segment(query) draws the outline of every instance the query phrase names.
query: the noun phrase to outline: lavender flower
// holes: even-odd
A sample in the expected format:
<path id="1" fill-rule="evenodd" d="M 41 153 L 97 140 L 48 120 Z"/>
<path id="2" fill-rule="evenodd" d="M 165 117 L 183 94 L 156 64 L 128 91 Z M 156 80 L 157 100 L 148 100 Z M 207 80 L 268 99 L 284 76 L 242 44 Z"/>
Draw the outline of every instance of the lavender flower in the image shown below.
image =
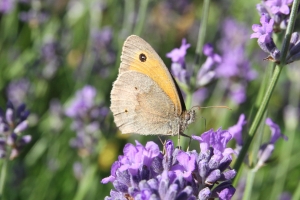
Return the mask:
<path id="1" fill-rule="evenodd" d="M 26 99 L 28 95 L 31 83 L 26 79 L 20 79 L 18 80 L 14 80 L 10 82 L 7 88 L 7 94 L 8 100 L 9 98 L 12 103 L 12 104 L 16 106 L 20 106 Z"/>
<path id="2" fill-rule="evenodd" d="M 186 52 L 187 50 L 190 46 L 190 44 L 186 43 L 186 39 L 182 39 L 182 43 L 180 48 L 176 48 L 171 51 L 172 52 L 167 53 L 166 57 L 171 58 L 172 62 L 171 69 L 173 76 L 183 83 L 188 83 L 190 76 L 186 69 L 185 58 Z"/>
<path id="3" fill-rule="evenodd" d="M 271 138 L 269 142 L 262 145 L 258 153 L 258 158 L 259 158 L 258 162 L 255 167 L 254 170 L 257 170 L 264 165 L 266 161 L 270 158 L 274 150 L 275 146 L 275 142 L 281 137 L 286 140 L 287 140 L 287 137 L 282 134 L 281 135 L 281 131 L 278 125 L 273 122 L 270 118 L 267 118 L 266 120 L 266 124 L 268 125 L 271 130 Z"/>
<path id="4" fill-rule="evenodd" d="M 279 138 L 283 138 L 285 140 L 289 139 L 284 135 L 281 132 L 280 127 L 269 118 L 266 119 L 266 124 L 270 127 L 271 131 L 272 135 L 271 133 L 271 138 L 269 142 L 271 144 L 275 144 L 275 143 Z"/>
<path id="5" fill-rule="evenodd" d="M 233 136 L 237 143 L 237 144 L 238 149 L 241 149 L 239 148 L 243 145 L 243 141 L 242 132 L 243 128 L 247 123 L 246 118 L 244 114 L 241 114 L 238 121 L 236 125 L 229 127 L 228 130 Z"/>
<path id="6" fill-rule="evenodd" d="M 60 50 L 59 45 L 55 40 L 51 39 L 51 40 L 46 41 L 41 48 L 41 53 L 40 60 L 44 65 L 44 67 L 42 73 L 43 77 L 44 77 L 47 79 L 49 79 L 53 77 L 57 71 L 59 66 L 60 66 L 61 60 L 58 55 L 60 54 Z"/>
<path id="7" fill-rule="evenodd" d="M 270 140 L 266 143 L 262 144 L 258 153 L 258 161 L 254 169 L 255 170 L 257 170 L 264 165 L 267 160 L 269 159 L 272 154 L 275 147 L 275 142 L 280 138 L 287 140 L 287 137 L 282 134 L 280 129 L 278 125 L 273 122 L 270 118 L 266 118 L 266 123 L 270 128 L 272 133 L 271 136 Z M 241 114 L 240 116 L 237 124 L 229 128 L 228 130 L 233 136 L 237 143 L 237 151 L 238 153 L 243 144 L 242 135 L 243 128 L 246 124 L 247 122 L 244 114 Z"/>
<path id="8" fill-rule="evenodd" d="M 280 56 L 280 52 L 276 46 L 273 40 L 272 35 L 274 33 L 280 32 L 282 29 L 286 29 L 288 23 L 290 12 L 290 7 L 294 0 L 267 0 L 257 5 L 257 9 L 261 17 L 260 19 L 261 25 L 253 25 L 252 28 L 254 32 L 251 36 L 251 38 L 258 38 L 258 44 L 262 50 L 270 55 L 264 60 L 269 60 L 275 62 L 279 62 Z M 295 59 L 290 59 L 287 63 L 293 62 Z"/>
<path id="9" fill-rule="evenodd" d="M 219 46 L 221 53 L 222 57 L 222 61 L 216 68 L 216 77 L 220 78 L 222 88 L 232 100 L 238 104 L 243 103 L 246 99 L 246 90 L 249 81 L 251 81 L 256 78 L 256 72 L 251 69 L 249 60 L 245 56 L 245 49 L 246 43 L 248 39 L 245 36 L 249 33 L 245 26 L 232 19 L 226 19 L 223 24 L 222 29 L 222 36 L 219 42 Z M 232 33 L 236 33 L 233 35 Z M 227 50 L 230 49 L 230 51 Z"/>
<path id="10" fill-rule="evenodd" d="M 269 7 L 272 14 L 281 14 L 288 15 L 290 12 L 289 5 L 294 1 L 292 0 L 267 0 L 265 3 L 265 5 Z"/>
<path id="11" fill-rule="evenodd" d="M 299 33 L 295 32 L 294 32 L 291 37 L 290 46 L 289 44 L 289 49 L 287 57 L 287 61 L 285 62 L 290 63 L 291 63 L 300 59 L 300 38 Z"/>
<path id="12" fill-rule="evenodd" d="M 214 69 L 216 68 L 216 65 L 220 64 L 222 60 L 222 58 L 218 54 L 214 52 L 213 46 L 210 44 L 205 44 L 203 48 L 203 53 L 206 57 L 207 56 L 206 60 L 200 68 L 200 69 L 197 74 L 197 86 L 202 87 L 207 84 L 211 82 L 215 77 L 216 74 Z"/>
<path id="13" fill-rule="evenodd" d="M 288 192 L 283 192 L 278 199 L 281 200 L 292 200 L 292 195 Z"/>
<path id="14" fill-rule="evenodd" d="M 112 42 L 113 36 L 113 32 L 111 28 L 109 27 L 104 27 L 101 29 L 92 29 L 91 34 L 92 48 L 95 59 L 93 70 L 98 72 L 100 76 L 105 77 L 108 75 L 110 67 L 115 61 L 116 57 L 116 51 L 113 47 Z"/>
<path id="15" fill-rule="evenodd" d="M 30 9 L 32 10 L 30 10 L 26 12 L 20 12 L 19 17 L 19 18 L 21 21 L 29 23 L 30 26 L 35 27 L 36 27 L 43 23 L 47 21 L 49 17 L 45 12 L 43 12 L 36 10 Z"/>
<path id="16" fill-rule="evenodd" d="M 7 14 L 11 12 L 14 8 L 15 4 L 15 1 L 13 0 L 0 0 L 0 13 Z"/>
<path id="17" fill-rule="evenodd" d="M 249 38 L 258 38 L 258 43 L 262 50 L 269 54 L 273 60 L 274 59 L 275 61 L 279 61 L 280 57 L 280 52 L 276 46 L 272 38 L 273 29 L 274 21 L 273 19 L 269 19 L 266 15 L 262 15 L 260 19 L 261 25 L 254 24 L 252 27 L 252 28 L 255 33 L 251 34 L 251 37 Z"/>
<path id="18" fill-rule="evenodd" d="M 260 15 L 262 16 L 264 15 L 268 17 L 268 18 L 272 18 L 274 21 L 274 27 L 275 32 L 278 32 L 282 30 L 282 29 L 286 29 L 289 17 L 290 11 L 290 5 L 292 4 L 293 0 L 267 0 L 261 2 L 263 3 L 257 4 L 257 9 Z"/>
<path id="19" fill-rule="evenodd" d="M 13 105 L 10 101 L 8 101 L 6 111 L 4 112 L 1 108 L 0 111 L 0 157 L 3 158 L 7 156 L 7 152 L 10 152 L 9 159 L 13 159 L 17 157 L 24 146 L 30 142 L 31 141 L 31 137 L 32 136 L 28 135 L 21 136 L 21 133 L 25 130 L 26 130 L 28 125 L 27 118 L 29 116 L 29 112 L 24 104 L 20 105 L 16 110 Z"/>
<path id="20" fill-rule="evenodd" d="M 108 108 L 98 105 L 95 101 L 96 93 L 96 89 L 93 87 L 88 85 L 83 88 L 77 92 L 75 97 L 72 101 L 69 106 L 65 111 L 65 114 L 69 117 L 73 119 L 73 124 L 72 122 L 71 128 L 77 133 L 77 137 L 72 139 L 70 142 L 71 146 L 79 150 L 79 155 L 84 157 L 89 155 L 94 152 L 95 144 L 99 141 L 97 141 L 100 135 L 100 127 L 106 116 L 108 112 Z"/>
<path id="21" fill-rule="evenodd" d="M 206 200 L 210 198 L 231 199 L 235 190 L 229 181 L 234 177 L 236 172 L 228 167 L 232 159 L 231 154 L 235 152 L 230 148 L 226 148 L 227 143 L 232 137 L 230 133 L 220 129 L 216 131 L 211 130 L 199 136 L 193 136 L 193 139 L 198 140 L 200 144 L 201 152 L 197 153 L 195 150 L 186 152 L 179 149 L 175 149 L 172 141 L 168 140 L 165 145 L 166 152 L 164 156 L 159 150 L 158 145 L 153 142 L 148 142 L 145 147 L 136 141 L 136 146 L 129 144 L 125 146 L 123 151 L 124 155 L 119 156 L 118 160 L 113 163 L 111 170 L 111 175 L 100 182 L 105 184 L 109 182 L 113 183 L 115 190 L 111 190 L 110 197 L 106 197 L 107 200 L 114 199 L 184 199 L 197 199 Z M 216 183 L 222 182 L 218 186 L 214 187 Z"/>

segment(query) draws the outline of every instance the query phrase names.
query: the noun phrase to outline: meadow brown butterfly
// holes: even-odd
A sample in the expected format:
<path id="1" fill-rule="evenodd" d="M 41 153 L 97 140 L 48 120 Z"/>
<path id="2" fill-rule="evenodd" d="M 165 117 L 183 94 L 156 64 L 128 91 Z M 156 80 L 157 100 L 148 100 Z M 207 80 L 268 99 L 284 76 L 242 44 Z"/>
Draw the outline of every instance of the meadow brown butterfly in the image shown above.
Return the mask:
<path id="1" fill-rule="evenodd" d="M 183 133 L 188 125 L 195 121 L 195 110 L 192 109 L 187 112 L 182 95 L 177 84 L 167 68 L 161 59 L 155 51 L 146 41 L 135 35 L 131 35 L 125 41 L 122 49 L 121 62 L 117 79 L 113 84 L 111 95 L 111 104 L 110 108 L 113 113 L 115 122 L 123 134 L 130 133 L 134 133 L 144 135 L 181 135 L 189 137 Z"/>

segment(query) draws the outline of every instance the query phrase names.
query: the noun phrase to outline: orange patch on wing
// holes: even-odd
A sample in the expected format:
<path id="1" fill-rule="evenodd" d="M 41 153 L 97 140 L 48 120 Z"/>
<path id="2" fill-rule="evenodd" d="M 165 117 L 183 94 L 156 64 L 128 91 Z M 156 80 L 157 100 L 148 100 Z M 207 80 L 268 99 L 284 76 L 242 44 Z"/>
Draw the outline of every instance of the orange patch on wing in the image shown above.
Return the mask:
<path id="1" fill-rule="evenodd" d="M 174 103 L 175 107 L 179 108 L 178 113 L 179 116 L 182 112 L 181 108 L 182 108 L 180 100 L 176 90 L 175 83 L 173 83 L 173 80 L 169 72 L 164 69 L 165 66 L 161 66 L 160 62 L 158 60 L 152 59 L 151 58 L 147 53 L 143 52 L 147 57 L 146 61 L 141 63 L 139 59 L 139 54 L 136 55 L 133 63 L 130 64 L 130 70 L 138 71 L 139 72 L 145 74 L 155 81 L 159 86 L 170 98 L 173 103 Z"/>

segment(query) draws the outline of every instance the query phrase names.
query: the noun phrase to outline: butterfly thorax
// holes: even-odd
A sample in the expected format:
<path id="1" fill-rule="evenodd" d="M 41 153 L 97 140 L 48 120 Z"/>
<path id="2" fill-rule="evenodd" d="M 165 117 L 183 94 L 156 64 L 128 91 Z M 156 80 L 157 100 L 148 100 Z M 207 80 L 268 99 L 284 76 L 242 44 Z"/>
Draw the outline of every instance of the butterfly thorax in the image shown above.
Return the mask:
<path id="1" fill-rule="evenodd" d="M 180 121 L 180 133 L 184 133 L 184 132 L 188 125 L 194 122 L 195 121 L 196 113 L 194 109 L 192 109 L 187 111 L 188 110 L 183 111 L 183 112 L 180 117 L 181 118 Z"/>

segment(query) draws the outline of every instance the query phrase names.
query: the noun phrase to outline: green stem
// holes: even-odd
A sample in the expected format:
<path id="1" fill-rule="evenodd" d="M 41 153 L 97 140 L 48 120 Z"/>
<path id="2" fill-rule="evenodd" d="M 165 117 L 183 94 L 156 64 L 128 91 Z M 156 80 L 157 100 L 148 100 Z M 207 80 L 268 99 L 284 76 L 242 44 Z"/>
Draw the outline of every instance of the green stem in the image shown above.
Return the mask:
<path id="1" fill-rule="evenodd" d="M 122 37 L 127 37 L 133 30 L 133 24 L 132 19 L 128 16 L 130 16 L 133 11 L 134 13 L 134 1 L 128 0 L 130 1 L 124 1 L 125 6 L 124 7 L 124 14 L 122 28 L 121 34 L 121 38 L 122 42 L 125 38 Z"/>
<path id="2" fill-rule="evenodd" d="M 2 163 L 0 182 L 0 198 L 3 199 L 3 193 L 6 177 L 7 171 L 7 167 L 8 161 L 9 160 L 5 159 L 1 161 L 4 163 Z"/>
<path id="3" fill-rule="evenodd" d="M 248 172 L 246 186 L 243 196 L 243 200 L 249 200 L 251 196 L 252 191 L 252 187 L 248 187 L 248 185 L 252 186 L 253 185 L 256 173 L 255 171 L 251 170 Z"/>
<path id="4" fill-rule="evenodd" d="M 210 0 L 204 0 L 204 3 L 202 11 L 202 17 L 201 24 L 199 28 L 198 40 L 196 50 L 195 64 L 195 68 L 200 68 L 199 67 L 200 59 L 202 54 L 202 50 L 206 34 L 207 23 L 208 19 L 209 12 Z M 197 69 L 193 69 L 195 70 Z"/>
<path id="5" fill-rule="evenodd" d="M 299 200 L 300 198 L 300 181 L 299 181 L 296 189 L 293 195 L 292 200 Z"/>
<path id="6" fill-rule="evenodd" d="M 139 2 L 141 3 L 140 4 L 138 17 L 138 21 L 136 25 L 134 30 L 134 34 L 139 35 L 141 35 L 144 23 L 145 23 L 146 13 L 149 1 L 150 0 L 143 0 Z"/>
<path id="7" fill-rule="evenodd" d="M 253 163 L 257 163 L 257 156 L 260 147 L 262 143 L 263 133 L 265 132 L 263 132 L 265 125 L 263 122 L 265 121 L 267 115 L 266 112 L 263 117 L 262 123 L 260 123 L 258 134 L 259 137 L 256 137 L 256 140 L 252 147 L 251 158 L 249 158 L 249 164 L 251 167 L 255 164 Z M 254 181 L 257 170 L 254 168 L 247 172 L 247 182 L 245 186 L 245 192 L 243 196 L 243 200 L 250 200 L 252 196 L 251 197 Z"/>
<path id="8" fill-rule="evenodd" d="M 296 19 L 297 11 L 299 3 L 300 0 L 295 0 L 292 8 L 290 20 L 285 36 L 282 49 L 281 54 L 280 64 L 276 66 L 269 86 L 266 91 L 265 95 L 256 115 L 252 124 L 250 128 L 248 137 L 236 161 L 234 165 L 234 169 L 239 172 L 239 170 L 245 157 L 248 150 L 262 118 L 267 108 L 267 106 L 271 97 L 275 87 L 280 75 L 282 69 L 285 65 L 286 56 L 288 51 L 289 43 Z"/>
<path id="9" fill-rule="evenodd" d="M 196 79 L 197 81 L 196 74 L 197 71 L 200 67 L 200 59 L 202 54 L 202 50 L 205 38 L 206 32 L 207 23 L 208 17 L 209 12 L 210 0 L 204 0 L 204 3 L 202 11 L 202 18 L 201 23 L 199 27 L 199 30 L 197 44 L 195 55 L 195 59 L 192 71 L 192 73 L 190 81 L 190 86 L 189 90 L 191 94 L 190 93 L 191 96 L 189 98 L 187 95 L 186 103 L 187 105 L 191 105 L 192 101 L 192 94 L 195 90 L 196 88 Z M 186 107 L 189 108 L 189 107 L 190 106 Z"/>
<path id="10" fill-rule="evenodd" d="M 93 181 L 95 177 L 97 170 L 97 165 L 91 165 L 86 171 L 83 178 L 80 182 L 78 189 L 74 198 L 74 200 L 80 200 L 85 199 L 86 196 L 89 190 L 89 188 L 91 188 L 93 183 L 94 183 Z"/>

